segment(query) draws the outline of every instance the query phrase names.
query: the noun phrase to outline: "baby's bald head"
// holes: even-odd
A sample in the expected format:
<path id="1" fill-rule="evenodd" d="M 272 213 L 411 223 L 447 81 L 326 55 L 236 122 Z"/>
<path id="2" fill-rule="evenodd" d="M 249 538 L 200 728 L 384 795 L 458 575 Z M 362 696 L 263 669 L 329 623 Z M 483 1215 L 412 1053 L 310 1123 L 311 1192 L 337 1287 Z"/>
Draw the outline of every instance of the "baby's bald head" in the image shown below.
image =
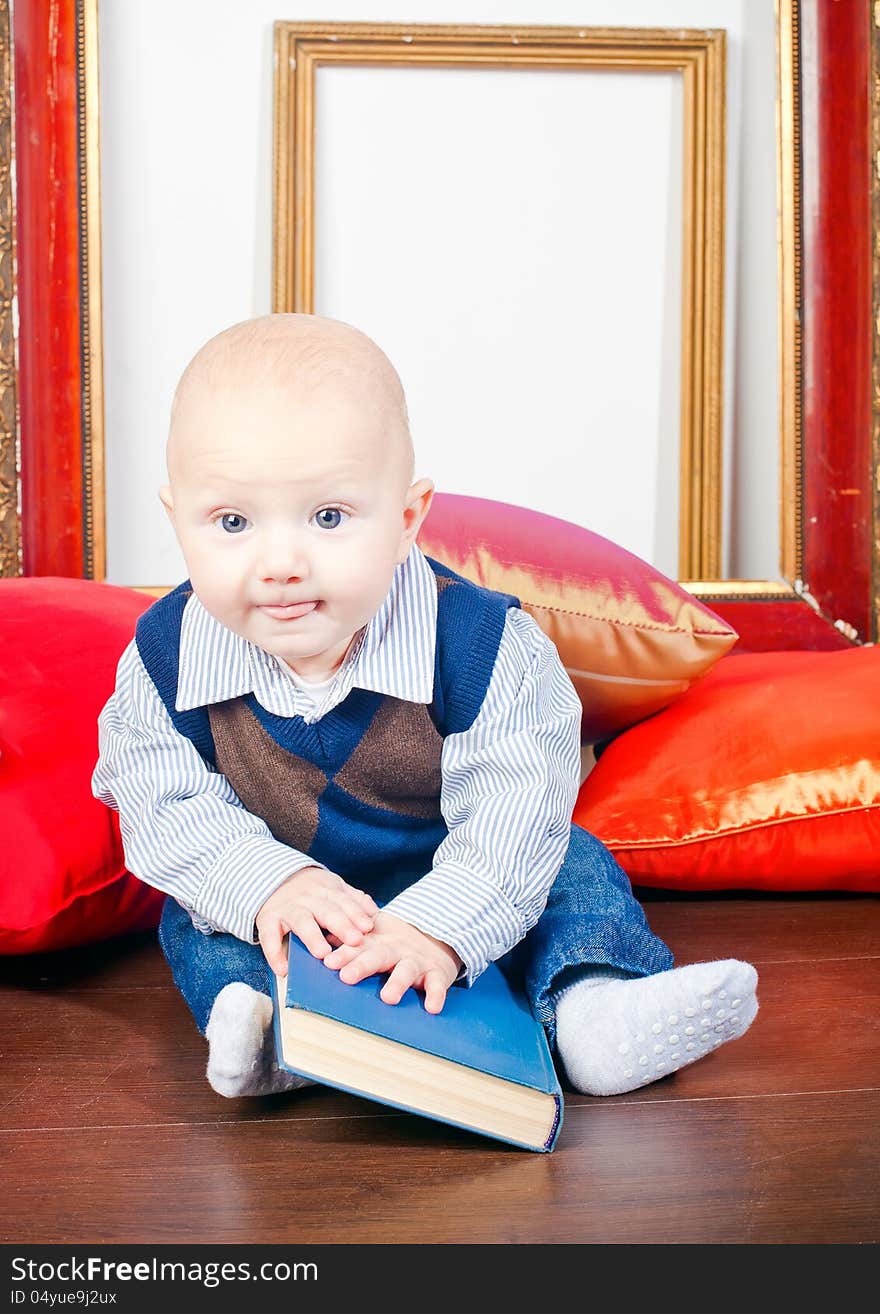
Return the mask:
<path id="1" fill-rule="evenodd" d="M 371 339 L 346 323 L 304 314 L 278 314 L 238 324 L 211 339 L 197 354 L 181 378 L 174 399 L 168 445 L 169 483 L 159 494 L 175 529 L 194 594 L 220 624 L 295 668 L 306 679 L 324 680 L 338 668 L 355 637 L 384 604 L 397 566 L 405 563 L 432 501 L 433 485 L 426 477 L 413 482 L 413 459 L 403 389 L 392 364 Z"/>
<path id="2" fill-rule="evenodd" d="M 381 431 L 386 457 L 395 459 L 407 485 L 413 477 L 414 461 L 405 397 L 399 376 L 385 353 L 365 333 L 342 321 L 304 313 L 278 313 L 238 323 L 211 338 L 197 353 L 180 378 L 173 400 L 167 454 L 169 477 L 173 484 L 193 444 L 199 443 L 200 411 L 207 400 L 245 394 L 275 395 L 283 405 L 316 406 L 324 400 L 342 401 L 355 407 Z"/>

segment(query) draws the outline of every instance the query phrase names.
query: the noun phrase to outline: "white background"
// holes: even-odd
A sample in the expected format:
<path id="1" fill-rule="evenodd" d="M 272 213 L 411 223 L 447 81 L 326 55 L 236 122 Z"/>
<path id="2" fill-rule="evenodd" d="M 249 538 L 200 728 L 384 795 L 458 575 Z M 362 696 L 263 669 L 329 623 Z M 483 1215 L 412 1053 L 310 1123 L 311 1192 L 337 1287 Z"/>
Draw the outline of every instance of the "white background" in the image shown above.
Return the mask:
<path id="1" fill-rule="evenodd" d="M 673 574 L 677 574 L 681 86 L 674 74 L 501 70 L 325 68 L 318 73 L 316 176 L 316 311 L 353 322 L 377 340 L 401 372 L 412 418 L 418 469 L 444 489 L 518 502 L 591 527 Z M 595 0 L 462 4 L 285 4 L 283 0 L 108 0 L 100 6 L 108 580 L 128 584 L 173 584 L 184 575 L 182 560 L 158 499 L 171 395 L 182 368 L 205 340 L 231 323 L 271 310 L 273 21 L 296 20 L 724 28 L 728 34 L 728 147 L 725 384 L 725 574 L 735 577 L 778 577 L 774 15 L 772 0 Z"/>

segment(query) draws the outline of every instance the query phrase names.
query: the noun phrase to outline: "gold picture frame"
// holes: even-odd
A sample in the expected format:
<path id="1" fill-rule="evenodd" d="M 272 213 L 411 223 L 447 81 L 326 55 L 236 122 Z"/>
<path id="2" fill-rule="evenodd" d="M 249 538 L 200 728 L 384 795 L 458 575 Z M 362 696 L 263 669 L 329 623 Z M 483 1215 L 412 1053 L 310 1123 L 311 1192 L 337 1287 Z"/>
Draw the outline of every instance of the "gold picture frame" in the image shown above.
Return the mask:
<path id="1" fill-rule="evenodd" d="M 684 112 L 683 175 L 679 574 L 689 578 L 714 578 L 720 573 L 722 518 L 722 398 L 725 194 L 725 116 L 726 38 L 722 30 L 681 30 L 295 22 L 279 21 L 274 27 L 276 60 L 273 225 L 273 311 L 314 311 L 315 191 L 315 102 L 317 69 L 326 65 L 567 69 L 657 70 L 681 73 Z"/>

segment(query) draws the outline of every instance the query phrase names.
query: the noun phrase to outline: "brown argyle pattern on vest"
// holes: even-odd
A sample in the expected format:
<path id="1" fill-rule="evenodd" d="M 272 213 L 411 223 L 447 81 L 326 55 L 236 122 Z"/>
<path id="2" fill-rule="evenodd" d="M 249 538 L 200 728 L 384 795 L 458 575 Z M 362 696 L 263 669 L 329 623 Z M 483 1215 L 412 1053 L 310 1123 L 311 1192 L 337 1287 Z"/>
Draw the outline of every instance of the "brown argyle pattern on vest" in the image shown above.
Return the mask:
<path id="1" fill-rule="evenodd" d="M 320 798 L 330 779 L 320 767 L 278 745 L 241 697 L 211 706 L 208 711 L 215 747 L 216 769 L 226 777 L 246 809 L 265 820 L 275 838 L 303 852 L 308 852 L 318 827 Z M 365 733 L 334 778 L 336 784 L 364 804 L 418 818 L 439 819 L 442 739 L 435 727 L 426 706 L 385 697 Z"/>

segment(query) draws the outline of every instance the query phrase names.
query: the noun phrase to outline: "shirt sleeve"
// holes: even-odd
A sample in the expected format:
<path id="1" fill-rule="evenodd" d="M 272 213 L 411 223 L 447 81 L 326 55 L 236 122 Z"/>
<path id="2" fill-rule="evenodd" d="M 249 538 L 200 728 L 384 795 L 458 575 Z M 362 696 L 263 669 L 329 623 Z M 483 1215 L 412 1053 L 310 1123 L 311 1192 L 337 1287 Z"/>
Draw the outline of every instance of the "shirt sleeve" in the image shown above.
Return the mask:
<path id="1" fill-rule="evenodd" d="M 191 912 L 199 929 L 225 931 L 251 943 L 256 942 L 255 917 L 263 902 L 287 877 L 306 866 L 317 865 L 311 857 L 276 840 L 265 823 L 245 808 L 224 776 L 210 769 L 189 739 L 177 731 L 132 641 L 118 662 L 116 689 L 99 715 L 99 757 L 91 781 L 93 795 L 118 812 L 127 867 L 140 879 L 172 896 Z"/>
<path id="2" fill-rule="evenodd" d="M 388 903 L 385 909 L 454 948 L 464 962 L 463 984 L 471 984 L 488 964 L 509 951 L 537 922 L 565 856 L 580 777 L 581 705 L 555 647 L 532 618 L 519 609 L 510 609 L 483 708 L 468 731 L 446 737 L 441 758 L 441 811 L 449 832 L 436 851 L 431 871 Z"/>

